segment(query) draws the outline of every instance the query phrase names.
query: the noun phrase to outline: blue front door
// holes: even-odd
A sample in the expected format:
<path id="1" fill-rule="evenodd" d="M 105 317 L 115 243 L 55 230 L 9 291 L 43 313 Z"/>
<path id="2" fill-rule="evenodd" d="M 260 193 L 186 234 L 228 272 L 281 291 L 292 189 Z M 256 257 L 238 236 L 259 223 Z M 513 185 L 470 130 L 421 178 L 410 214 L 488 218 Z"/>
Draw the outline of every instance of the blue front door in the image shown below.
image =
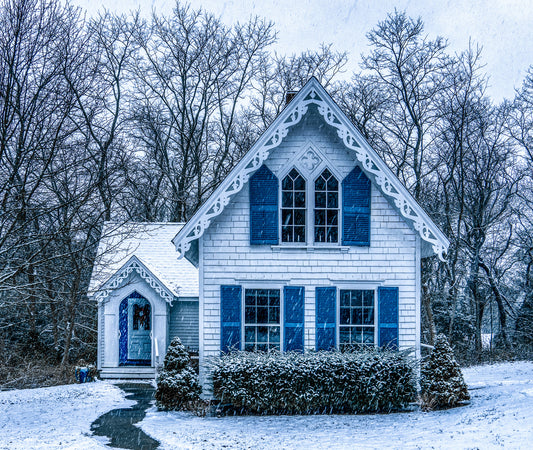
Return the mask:
<path id="1" fill-rule="evenodd" d="M 151 365 L 151 327 L 152 317 L 150 304 L 146 299 L 136 292 L 134 292 L 121 302 L 119 310 L 119 329 L 120 333 L 119 344 L 119 361 L 120 365 Z"/>

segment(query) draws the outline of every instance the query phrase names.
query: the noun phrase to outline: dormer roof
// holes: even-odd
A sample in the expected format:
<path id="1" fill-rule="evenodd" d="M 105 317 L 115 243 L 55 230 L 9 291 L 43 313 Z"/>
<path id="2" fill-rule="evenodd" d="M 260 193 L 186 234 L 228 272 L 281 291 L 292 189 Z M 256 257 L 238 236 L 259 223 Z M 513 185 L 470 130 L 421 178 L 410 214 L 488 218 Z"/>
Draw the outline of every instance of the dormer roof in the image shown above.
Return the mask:
<path id="1" fill-rule="evenodd" d="M 186 259 L 178 260 L 171 240 L 182 227 L 183 223 L 123 223 L 105 222 L 103 227 L 89 288 L 89 295 L 99 301 L 103 300 L 115 289 L 125 282 L 130 273 L 135 272 L 143 279 L 165 300 L 170 303 L 176 298 L 185 297 L 198 297 L 199 289 L 198 270 Z"/>

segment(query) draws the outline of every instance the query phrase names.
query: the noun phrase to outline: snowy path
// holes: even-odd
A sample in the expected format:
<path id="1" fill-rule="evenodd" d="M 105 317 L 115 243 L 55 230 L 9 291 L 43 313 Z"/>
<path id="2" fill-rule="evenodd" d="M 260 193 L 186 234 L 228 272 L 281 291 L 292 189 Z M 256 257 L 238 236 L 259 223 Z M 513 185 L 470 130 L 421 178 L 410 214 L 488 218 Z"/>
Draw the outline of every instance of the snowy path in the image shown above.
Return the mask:
<path id="1" fill-rule="evenodd" d="M 128 449 L 132 449 L 153 450 L 159 447 L 159 443 L 155 440 L 146 434 L 138 427 L 134 425 L 145 417 L 145 412 L 152 404 L 155 392 L 154 388 L 150 384 L 129 382 L 117 384 L 126 394 L 126 399 L 134 401 L 136 403 L 127 408 L 122 408 L 114 409 L 97 418 L 91 425 L 91 429 L 94 435 L 103 436 L 109 439 L 109 445 L 113 447 Z"/>
<path id="2" fill-rule="evenodd" d="M 383 415 L 310 416 L 197 418 L 184 413 L 166 413 L 149 410 L 145 419 L 140 425 L 145 432 L 161 442 L 163 448 L 277 448 L 299 449 L 322 448 L 491 448 L 533 448 L 533 363 L 522 362 L 464 369 L 465 380 L 475 389 L 471 391 L 472 401 L 469 406 L 450 410 L 427 413 L 418 412 Z"/>
<path id="3" fill-rule="evenodd" d="M 99 382 L 79 385 L 71 385 L 34 389 L 7 391 L 0 392 L 0 449 L 85 449 L 105 448 L 106 439 L 93 437 L 89 425 L 100 415 L 114 408 L 128 406 L 136 402 L 125 400 L 123 391 L 109 383 Z"/>

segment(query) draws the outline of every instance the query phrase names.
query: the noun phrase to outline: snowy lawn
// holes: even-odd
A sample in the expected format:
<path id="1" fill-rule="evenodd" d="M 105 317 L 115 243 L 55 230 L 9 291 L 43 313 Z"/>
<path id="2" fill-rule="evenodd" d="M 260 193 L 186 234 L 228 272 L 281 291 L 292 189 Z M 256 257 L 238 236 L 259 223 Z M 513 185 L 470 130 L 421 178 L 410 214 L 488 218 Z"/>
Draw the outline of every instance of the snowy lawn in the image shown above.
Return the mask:
<path id="1" fill-rule="evenodd" d="M 163 449 L 184 448 L 392 448 L 532 448 L 533 436 L 533 363 L 520 362 L 464 369 L 463 373 L 471 389 L 472 401 L 470 406 L 428 413 L 419 412 L 384 415 L 358 415 L 200 418 L 184 413 L 164 413 L 152 408 L 140 425 L 145 432 L 161 442 Z M 123 391 L 110 383 L 99 382 L 37 389 L 0 392 L 0 448 L 17 449 L 55 449 L 59 448 L 78 449 L 104 448 L 105 440 L 92 436 L 89 425 L 100 415 L 112 409 L 130 406 L 135 402 L 125 400 Z"/>
<path id="2" fill-rule="evenodd" d="M 35 389 L 4 391 L 0 393 L 0 448 L 5 449 L 84 449 L 105 448 L 106 439 L 93 437 L 89 426 L 98 416 L 112 409 L 131 406 L 135 402 L 124 399 L 123 391 L 110 383 L 97 382 L 78 385 L 69 385 Z"/>
<path id="3" fill-rule="evenodd" d="M 145 419 L 139 424 L 143 431 L 162 443 L 162 448 L 299 448 L 489 448 L 499 447 L 512 448 L 533 448 L 533 362 L 519 362 L 462 369 L 470 389 L 472 400 L 470 405 L 445 411 L 403 413 L 384 415 L 289 416 L 200 418 L 184 413 L 171 413 L 159 412 L 154 408 L 148 410 Z"/>

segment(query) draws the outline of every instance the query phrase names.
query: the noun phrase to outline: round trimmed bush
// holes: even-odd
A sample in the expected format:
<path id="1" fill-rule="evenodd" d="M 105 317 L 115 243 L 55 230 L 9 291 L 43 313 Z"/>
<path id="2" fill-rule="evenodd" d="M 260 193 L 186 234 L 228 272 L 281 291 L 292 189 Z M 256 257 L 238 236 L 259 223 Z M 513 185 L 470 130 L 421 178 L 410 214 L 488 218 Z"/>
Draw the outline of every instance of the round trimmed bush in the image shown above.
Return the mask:
<path id="1" fill-rule="evenodd" d="M 179 338 L 174 338 L 169 345 L 164 361 L 164 366 L 157 378 L 156 402 L 156 406 L 161 409 L 170 410 L 180 410 L 189 409 L 193 404 L 199 400 L 201 392 L 201 387 L 198 381 L 198 376 L 190 366 L 190 357 L 187 351 L 181 342 Z"/>

